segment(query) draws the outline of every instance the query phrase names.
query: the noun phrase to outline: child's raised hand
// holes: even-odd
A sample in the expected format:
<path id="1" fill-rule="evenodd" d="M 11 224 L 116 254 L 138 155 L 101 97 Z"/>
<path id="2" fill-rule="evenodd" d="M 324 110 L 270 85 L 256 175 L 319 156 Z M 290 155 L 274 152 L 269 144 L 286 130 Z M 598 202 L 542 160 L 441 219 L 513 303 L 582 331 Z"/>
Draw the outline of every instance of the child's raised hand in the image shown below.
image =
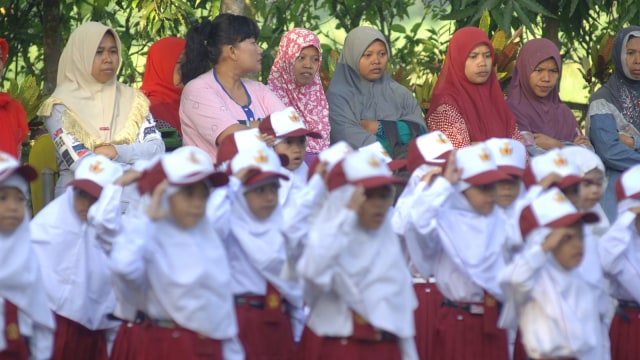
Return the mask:
<path id="1" fill-rule="evenodd" d="M 259 167 L 255 166 L 250 166 L 243 168 L 238 171 L 232 175 L 234 176 L 240 180 L 243 184 L 250 178 L 257 173 L 258 173 L 262 170 Z"/>
<path id="2" fill-rule="evenodd" d="M 327 181 L 328 173 L 327 168 L 328 170 L 328 163 L 324 161 L 320 161 L 316 166 L 314 170 L 314 173 L 319 175 L 323 179 L 326 184 Z"/>
<path id="3" fill-rule="evenodd" d="M 640 213 L 640 207 L 632 207 L 627 210 L 637 215 L 639 215 Z"/>
<path id="4" fill-rule="evenodd" d="M 261 134 L 260 136 L 263 141 L 270 147 L 271 147 L 275 146 L 276 138 L 275 136 L 265 134 Z"/>
<path id="5" fill-rule="evenodd" d="M 562 179 L 562 177 L 558 174 L 554 172 L 553 172 L 543 178 L 539 183 L 540 186 L 545 190 L 549 188 L 554 184 L 559 183 Z"/>
<path id="6" fill-rule="evenodd" d="M 452 184 L 456 184 L 460 180 L 462 173 L 462 168 L 457 167 L 456 158 L 456 150 L 452 150 L 447 161 L 443 175 L 445 179 L 446 179 Z"/>
<path id="7" fill-rule="evenodd" d="M 142 172 L 136 170 L 130 169 L 125 172 L 122 176 L 115 180 L 114 184 L 118 186 L 126 186 L 131 184 L 139 180 L 142 175 Z"/>
<path id="8" fill-rule="evenodd" d="M 427 183 L 425 184 L 430 185 L 432 183 L 435 178 L 435 176 L 440 175 L 442 172 L 442 168 L 438 167 L 437 167 L 430 170 L 422 176 L 421 181 Z"/>
<path id="9" fill-rule="evenodd" d="M 357 212 L 366 200 L 365 190 L 363 186 L 359 185 L 357 186 L 356 186 L 350 199 L 348 203 L 347 204 L 347 208 Z"/>
<path id="10" fill-rule="evenodd" d="M 542 244 L 543 251 L 547 252 L 552 251 L 565 239 L 567 235 L 569 235 L 571 231 L 570 229 L 561 227 L 562 228 L 557 228 L 553 229 L 549 235 L 547 236 Z"/>
<path id="11" fill-rule="evenodd" d="M 159 183 L 156 187 L 153 192 L 152 196 L 151 201 L 147 210 L 147 214 L 149 218 L 153 221 L 157 221 L 162 219 L 170 215 L 169 209 L 164 209 L 162 205 L 162 198 L 165 191 L 169 183 L 167 179 L 166 179 Z"/>

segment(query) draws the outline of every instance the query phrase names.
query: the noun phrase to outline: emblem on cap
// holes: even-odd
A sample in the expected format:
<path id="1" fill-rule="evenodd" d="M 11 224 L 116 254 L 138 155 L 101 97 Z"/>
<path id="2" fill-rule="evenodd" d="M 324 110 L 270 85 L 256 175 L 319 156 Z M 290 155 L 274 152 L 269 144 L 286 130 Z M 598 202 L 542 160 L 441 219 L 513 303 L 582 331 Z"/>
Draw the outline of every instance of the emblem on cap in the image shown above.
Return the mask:
<path id="1" fill-rule="evenodd" d="M 371 156 L 369 162 L 368 162 L 371 167 L 377 168 L 381 166 L 380 162 L 377 160 L 375 156 Z"/>
<path id="2" fill-rule="evenodd" d="M 89 170 L 92 172 L 97 174 L 101 173 L 104 169 L 105 168 L 101 167 L 101 161 L 96 161 L 96 162 L 90 165 Z"/>
<path id="3" fill-rule="evenodd" d="M 260 150 L 259 149 L 258 154 L 254 159 L 257 163 L 264 163 L 268 162 L 268 157 L 264 154 L 262 150 Z"/>
<path id="4" fill-rule="evenodd" d="M 1 154 L 0 155 L 0 162 L 3 162 L 8 161 L 8 158 L 4 156 Z"/>
<path id="5" fill-rule="evenodd" d="M 488 153 L 486 148 L 483 148 L 481 154 L 479 154 L 479 157 L 481 161 L 487 161 L 491 160 L 491 157 L 489 153 Z"/>
<path id="6" fill-rule="evenodd" d="M 196 156 L 194 152 L 191 152 L 188 159 L 191 162 L 195 164 L 199 164 L 200 162 L 198 158 Z"/>
<path id="7" fill-rule="evenodd" d="M 513 151 L 513 148 L 511 148 L 509 142 L 505 142 L 501 148 L 500 149 L 500 154 L 505 156 L 512 155 Z"/>
<path id="8" fill-rule="evenodd" d="M 295 111 L 291 111 L 291 112 L 289 116 L 289 120 L 293 122 L 299 122 L 300 120 L 298 116 Z"/>
<path id="9" fill-rule="evenodd" d="M 558 191 L 557 191 L 553 198 L 554 201 L 558 203 L 562 203 L 566 201 L 567 201 L 567 199 L 563 194 L 562 192 Z"/>
<path id="10" fill-rule="evenodd" d="M 442 133 L 439 133 L 438 135 L 438 139 L 435 141 L 440 144 L 445 144 L 449 143 L 449 140 L 445 137 L 444 137 Z"/>
<path id="11" fill-rule="evenodd" d="M 567 164 L 567 160 L 563 158 L 562 154 L 558 153 L 555 159 L 554 160 L 554 164 L 559 167 L 568 165 Z"/>

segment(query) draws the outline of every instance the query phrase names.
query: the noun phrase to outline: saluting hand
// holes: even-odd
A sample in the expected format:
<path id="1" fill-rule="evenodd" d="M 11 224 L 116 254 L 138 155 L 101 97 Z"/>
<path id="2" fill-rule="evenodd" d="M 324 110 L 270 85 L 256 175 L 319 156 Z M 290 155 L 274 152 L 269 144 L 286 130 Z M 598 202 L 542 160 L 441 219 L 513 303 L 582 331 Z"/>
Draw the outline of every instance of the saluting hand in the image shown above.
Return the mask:
<path id="1" fill-rule="evenodd" d="M 447 161 L 445 170 L 443 175 L 445 179 L 447 179 L 452 185 L 457 183 L 460 179 L 462 174 L 462 168 L 457 166 L 456 159 L 456 150 L 452 150 Z"/>
<path id="2" fill-rule="evenodd" d="M 234 176 L 240 180 L 243 184 L 250 178 L 261 171 L 260 167 L 254 166 L 250 166 L 243 168 L 238 171 L 232 175 Z"/>
<path id="3" fill-rule="evenodd" d="M 363 186 L 361 185 L 357 185 L 359 186 L 356 186 L 350 199 L 348 203 L 347 204 L 347 208 L 357 212 L 364 203 L 366 200 L 365 190 Z"/>
<path id="4" fill-rule="evenodd" d="M 167 179 L 166 179 L 159 183 L 156 187 L 153 192 L 152 196 L 151 201 L 147 210 L 147 214 L 149 218 L 153 221 L 157 221 L 162 219 L 168 217 L 170 213 L 169 209 L 163 208 L 162 203 L 162 198 L 165 191 L 169 183 Z"/>
<path id="5" fill-rule="evenodd" d="M 142 172 L 136 170 L 130 169 L 129 168 L 122 176 L 115 180 L 114 184 L 118 186 L 126 186 L 135 182 L 139 180 L 142 175 Z"/>
<path id="6" fill-rule="evenodd" d="M 543 251 L 547 252 L 552 251 L 557 248 L 560 243 L 566 239 L 571 234 L 571 229 L 562 227 L 560 228 L 555 228 L 546 238 L 542 244 Z"/>

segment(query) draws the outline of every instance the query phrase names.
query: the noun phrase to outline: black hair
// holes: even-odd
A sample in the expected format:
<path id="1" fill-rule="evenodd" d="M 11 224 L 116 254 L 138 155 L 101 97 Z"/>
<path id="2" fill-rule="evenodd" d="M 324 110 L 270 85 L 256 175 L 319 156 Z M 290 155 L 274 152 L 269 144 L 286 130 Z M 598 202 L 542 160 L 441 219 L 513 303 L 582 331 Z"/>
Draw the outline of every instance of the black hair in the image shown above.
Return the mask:
<path id="1" fill-rule="evenodd" d="M 181 67 L 182 83 L 186 84 L 193 79 L 209 70 L 218 63 L 222 50 L 223 46 L 236 44 L 245 40 L 253 38 L 257 40 L 259 36 L 259 28 L 255 21 L 245 16 L 224 13 L 217 16 L 213 21 L 209 20 L 204 20 L 198 24 L 193 25 L 188 31 L 186 37 L 186 44 L 184 52 L 185 60 Z"/>

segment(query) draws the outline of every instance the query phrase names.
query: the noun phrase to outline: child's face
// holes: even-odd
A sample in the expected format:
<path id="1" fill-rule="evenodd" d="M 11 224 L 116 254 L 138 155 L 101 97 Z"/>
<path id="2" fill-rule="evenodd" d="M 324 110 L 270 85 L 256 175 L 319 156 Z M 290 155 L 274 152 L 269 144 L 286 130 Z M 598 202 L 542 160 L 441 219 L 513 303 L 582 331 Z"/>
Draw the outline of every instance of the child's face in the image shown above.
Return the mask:
<path id="1" fill-rule="evenodd" d="M 169 197 L 169 201 L 170 213 L 175 223 L 180 227 L 184 229 L 188 229 L 197 225 L 205 215 L 207 200 L 210 194 L 209 190 L 204 182 L 203 182 L 181 187 L 178 191 Z"/>
<path id="2" fill-rule="evenodd" d="M 18 188 L 12 187 L 4 187 L 0 189 L 0 232 L 13 232 L 22 222 L 24 220 L 26 208 L 26 197 Z"/>
<path id="3" fill-rule="evenodd" d="M 366 199 L 359 209 L 358 212 L 358 221 L 361 227 L 367 230 L 374 230 L 379 228 L 385 220 L 387 213 L 393 202 L 394 190 L 391 184 L 379 187 L 365 190 Z"/>
<path id="4" fill-rule="evenodd" d="M 513 179 L 500 181 L 496 183 L 496 202 L 499 207 L 505 208 L 511 205 L 517 198 L 520 192 L 521 186 L 521 181 L 519 178 L 515 179 L 511 178 Z"/>
<path id="5" fill-rule="evenodd" d="M 86 221 L 87 219 L 88 212 L 90 208 L 98 199 L 92 195 L 83 190 L 78 188 L 74 188 L 74 192 L 73 205 L 75 211 L 78 216 L 82 221 Z"/>
<path id="6" fill-rule="evenodd" d="M 569 230 L 557 246 L 553 251 L 553 255 L 558 263 L 566 270 L 570 270 L 576 267 L 581 263 L 584 253 L 582 221 L 565 228 Z M 557 228 L 553 231 L 559 230 Z"/>
<path id="7" fill-rule="evenodd" d="M 581 200 L 580 193 L 581 185 L 582 184 L 579 183 L 568 186 L 561 190 L 564 194 L 570 201 L 575 208 L 579 209 L 583 208 L 580 205 Z"/>
<path id="8" fill-rule="evenodd" d="M 244 194 L 249 208 L 255 217 L 261 220 L 269 218 L 278 205 L 278 190 L 280 186 L 278 180 L 274 178 L 274 181 L 262 185 L 248 191 Z"/>
<path id="9" fill-rule="evenodd" d="M 304 159 L 306 148 L 306 136 L 300 136 L 294 137 L 286 138 L 278 144 L 274 146 L 274 150 L 279 154 L 283 154 L 288 156 L 289 162 L 286 168 L 291 171 L 295 170 L 300 167 Z"/>
<path id="10" fill-rule="evenodd" d="M 96 50 L 93 62 L 91 74 L 95 80 L 101 83 L 105 83 L 114 78 L 119 64 L 119 54 L 114 36 L 110 32 L 106 32 Z"/>
<path id="11" fill-rule="evenodd" d="M 485 215 L 490 214 L 493 210 L 496 200 L 496 183 L 485 185 L 473 185 L 469 188 L 464 191 L 463 194 L 466 198 L 469 203 L 476 212 L 480 214 Z"/>
<path id="12" fill-rule="evenodd" d="M 294 74 L 297 85 L 304 86 L 310 84 L 313 80 L 320 66 L 320 55 L 318 49 L 313 46 L 310 46 L 303 48 L 298 57 L 294 62 Z"/>
<path id="13" fill-rule="evenodd" d="M 604 173 L 598 169 L 592 169 L 584 175 L 585 180 L 580 185 L 580 190 L 579 192 L 581 209 L 586 210 L 590 209 L 598 203 L 603 195 Z"/>

